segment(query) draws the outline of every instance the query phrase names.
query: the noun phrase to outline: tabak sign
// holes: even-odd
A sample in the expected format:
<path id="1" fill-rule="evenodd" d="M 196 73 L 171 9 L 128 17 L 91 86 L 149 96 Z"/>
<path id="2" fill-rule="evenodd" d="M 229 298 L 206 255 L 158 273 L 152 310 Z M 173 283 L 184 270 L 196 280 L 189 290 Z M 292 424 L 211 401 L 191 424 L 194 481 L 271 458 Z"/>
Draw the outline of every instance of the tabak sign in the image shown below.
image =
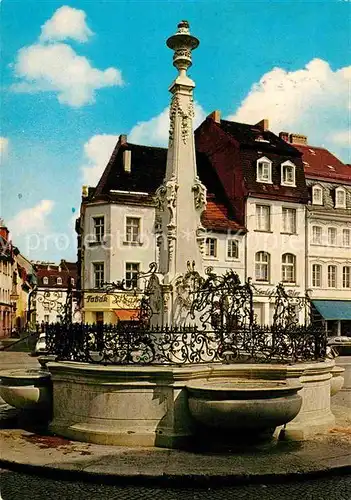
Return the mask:
<path id="1" fill-rule="evenodd" d="M 99 303 L 99 304 L 108 302 L 108 297 L 107 295 L 97 294 L 90 294 L 85 296 L 85 302 L 88 303 L 95 303 L 93 304 Z"/>

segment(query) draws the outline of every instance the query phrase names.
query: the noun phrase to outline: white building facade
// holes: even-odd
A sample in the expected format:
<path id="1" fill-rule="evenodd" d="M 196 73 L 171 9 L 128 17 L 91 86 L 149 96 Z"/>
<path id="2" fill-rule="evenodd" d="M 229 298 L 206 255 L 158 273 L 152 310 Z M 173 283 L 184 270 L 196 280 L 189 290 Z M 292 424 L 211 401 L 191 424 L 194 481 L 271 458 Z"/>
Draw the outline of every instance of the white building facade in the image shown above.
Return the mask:
<path id="1" fill-rule="evenodd" d="M 305 206 L 297 203 L 293 203 L 249 197 L 246 203 L 246 225 L 248 230 L 246 244 L 246 274 L 256 289 L 254 300 L 254 307 L 257 321 L 261 324 L 272 324 L 274 309 L 274 297 L 269 295 L 278 283 L 283 283 L 287 291 L 301 297 L 305 295 L 305 258 L 306 252 L 305 229 Z M 301 309 L 298 319 L 302 322 L 304 318 L 305 310 Z"/>
<path id="2" fill-rule="evenodd" d="M 330 336 L 351 336 L 351 166 L 343 163 L 330 152 L 322 148 L 307 145 L 307 137 L 299 136 L 300 140 L 299 144 L 294 143 L 294 135 L 290 134 L 290 142 L 302 152 L 307 186 L 309 190 L 310 201 L 306 208 L 306 219 L 305 224 L 307 245 L 306 250 L 306 287 L 313 303 L 316 320 L 321 320 Z"/>

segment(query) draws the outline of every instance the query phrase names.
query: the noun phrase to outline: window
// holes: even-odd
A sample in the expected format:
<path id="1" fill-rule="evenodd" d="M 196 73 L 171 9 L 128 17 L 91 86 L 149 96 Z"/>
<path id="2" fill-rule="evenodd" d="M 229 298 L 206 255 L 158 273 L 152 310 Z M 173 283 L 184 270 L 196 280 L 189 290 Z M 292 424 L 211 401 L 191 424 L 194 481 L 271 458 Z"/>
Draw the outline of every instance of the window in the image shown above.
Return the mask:
<path id="1" fill-rule="evenodd" d="M 312 203 L 316 205 L 322 205 L 323 203 L 322 189 L 321 186 L 317 185 L 314 185 L 312 189 Z"/>
<path id="2" fill-rule="evenodd" d="M 130 289 L 133 288 L 137 288 L 138 284 L 138 280 L 140 264 L 138 263 L 134 263 L 128 262 L 130 263 L 126 263 L 126 275 L 125 273 L 126 288 Z"/>
<path id="3" fill-rule="evenodd" d="M 344 188 L 340 187 L 337 187 L 335 191 L 335 208 L 346 208 L 346 193 Z"/>
<path id="4" fill-rule="evenodd" d="M 49 322 L 49 315 L 44 315 L 44 322 L 47 323 Z"/>
<path id="5" fill-rule="evenodd" d="M 256 230 L 263 231 L 270 231 L 270 206 L 264 205 L 256 205 Z"/>
<path id="6" fill-rule="evenodd" d="M 294 186 L 296 185 L 295 176 L 295 165 L 290 162 L 286 162 L 281 165 L 281 184 L 287 186 Z"/>
<path id="7" fill-rule="evenodd" d="M 206 238 L 206 256 L 213 257 L 217 257 L 217 239 L 215 238 Z"/>
<path id="8" fill-rule="evenodd" d="M 57 283 L 58 285 L 62 285 L 62 278 L 61 277 L 57 277 Z"/>
<path id="9" fill-rule="evenodd" d="M 294 255 L 289 253 L 287 253 L 282 256 L 282 281 L 286 283 L 294 283 L 295 281 L 295 270 L 296 266 L 295 263 L 296 259 Z"/>
<path id="10" fill-rule="evenodd" d="M 267 158 L 262 158 L 257 161 L 257 182 L 261 182 L 270 183 L 272 182 L 271 175 L 271 165 L 272 165 L 271 161 Z"/>
<path id="11" fill-rule="evenodd" d="M 333 227 L 329 227 L 328 230 L 328 244 L 331 245 L 336 245 L 337 243 L 337 232 L 336 228 Z"/>
<path id="12" fill-rule="evenodd" d="M 322 242 L 322 228 L 319 226 L 312 226 L 312 243 L 317 244 L 321 244 Z"/>
<path id="13" fill-rule="evenodd" d="M 319 264 L 313 264 L 312 267 L 312 286 L 315 287 L 321 287 L 322 281 L 322 266 Z"/>
<path id="14" fill-rule="evenodd" d="M 291 234 L 296 233 L 296 209 L 287 208 L 283 208 L 282 210 L 283 222 L 283 232 Z"/>
<path id="15" fill-rule="evenodd" d="M 102 288 L 104 283 L 104 263 L 95 263 L 93 264 L 94 272 L 94 288 Z"/>
<path id="16" fill-rule="evenodd" d="M 95 217 L 93 218 L 94 226 L 94 231 L 95 241 L 96 243 L 100 243 L 103 241 L 104 233 L 104 217 L 100 216 L 101 217 Z"/>
<path id="17" fill-rule="evenodd" d="M 332 288 L 336 288 L 337 284 L 337 267 L 334 265 L 329 265 L 328 268 L 328 287 Z"/>
<path id="18" fill-rule="evenodd" d="M 348 247 L 350 247 L 351 238 L 350 237 L 350 230 L 348 229 L 343 229 L 343 246 Z"/>
<path id="19" fill-rule="evenodd" d="M 70 278 L 70 282 L 73 287 L 75 285 L 75 281 L 74 278 Z"/>
<path id="20" fill-rule="evenodd" d="M 343 288 L 350 288 L 351 286 L 351 267 L 349 266 L 343 266 Z"/>
<path id="21" fill-rule="evenodd" d="M 255 271 L 256 281 L 269 281 L 270 271 L 270 257 L 268 253 L 266 252 L 257 252 L 255 258 Z"/>
<path id="22" fill-rule="evenodd" d="M 48 277 L 44 276 L 42 282 L 43 280 L 43 285 L 48 285 L 49 281 Z"/>
<path id="23" fill-rule="evenodd" d="M 131 243 L 139 243 L 140 241 L 140 218 L 136 217 L 127 217 L 126 220 L 126 242 Z"/>
<path id="24" fill-rule="evenodd" d="M 239 258 L 239 243 L 238 241 L 234 239 L 230 239 L 229 241 L 228 239 L 227 250 L 227 258 L 231 259 L 235 259 Z"/>

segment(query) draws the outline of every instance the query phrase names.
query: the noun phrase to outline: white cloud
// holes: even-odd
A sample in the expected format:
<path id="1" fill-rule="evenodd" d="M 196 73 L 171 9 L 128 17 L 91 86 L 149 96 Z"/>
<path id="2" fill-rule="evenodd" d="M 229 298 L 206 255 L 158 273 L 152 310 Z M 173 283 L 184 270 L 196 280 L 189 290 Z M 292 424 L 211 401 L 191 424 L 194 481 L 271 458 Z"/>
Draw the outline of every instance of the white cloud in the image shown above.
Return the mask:
<path id="1" fill-rule="evenodd" d="M 337 132 L 349 129 L 348 119 L 350 107 L 350 96 L 351 66 L 333 71 L 327 62 L 320 59 L 313 59 L 302 69 L 290 72 L 280 68 L 275 68 L 263 75 L 259 82 L 255 83 L 237 111 L 227 119 L 249 123 L 255 123 L 264 118 L 269 118 L 270 129 L 277 133 L 283 130 L 308 135 L 310 144 L 317 145 L 323 145 L 341 154 L 342 153 L 340 137 Z"/>
<path id="2" fill-rule="evenodd" d="M 134 143 L 155 146 L 160 146 L 167 147 L 168 143 L 169 123 L 169 107 L 167 107 L 158 115 L 147 121 L 137 123 L 131 130 L 128 136 L 128 140 Z M 194 124 L 194 129 L 206 118 L 206 114 L 201 105 L 195 102 L 194 109 L 195 113 Z"/>
<path id="3" fill-rule="evenodd" d="M 337 131 L 331 134 L 330 133 L 329 139 L 337 145 L 339 145 L 346 148 L 347 147 L 351 148 L 351 128 L 350 128 L 346 130 Z"/>
<path id="4" fill-rule="evenodd" d="M 87 162 L 81 168 L 83 175 L 83 185 L 95 186 L 99 180 L 109 160 L 118 140 L 119 135 L 113 135 L 104 134 L 92 136 L 84 145 L 84 155 Z"/>
<path id="5" fill-rule="evenodd" d="M 86 42 L 93 33 L 87 25 L 86 22 L 86 13 L 82 10 L 75 9 L 68 6 L 63 6 L 58 9 L 48 21 L 46 21 L 42 27 L 40 38 L 40 42 L 52 41 L 56 40 L 61 41 L 69 38 L 81 42 Z"/>
<path id="6" fill-rule="evenodd" d="M 93 68 L 87 58 L 80 56 L 67 44 L 58 43 L 47 45 L 36 44 L 20 49 L 14 68 L 17 77 L 22 78 L 22 82 L 13 86 L 14 90 L 21 92 L 34 92 L 57 91 L 59 102 L 75 107 L 79 107 L 94 102 L 96 90 L 101 88 L 122 85 L 121 71 L 111 67 L 103 71 Z"/>
<path id="7" fill-rule="evenodd" d="M 151 120 L 138 122 L 131 130 L 128 136 L 128 140 L 133 143 L 139 144 L 163 146 L 167 144 L 169 127 L 169 108 L 167 107 L 157 116 L 150 119 Z"/>
<path id="8" fill-rule="evenodd" d="M 118 135 L 113 135 L 103 134 L 92 136 L 84 145 L 84 152 L 85 162 L 81 167 L 84 185 L 96 186 L 103 172 L 118 141 Z M 145 122 L 140 122 L 132 128 L 128 136 L 128 142 L 138 144 L 167 147 L 168 142 L 169 120 L 169 108 L 167 107 L 158 115 Z M 194 104 L 195 111 L 194 128 L 196 128 L 204 119 L 206 115 L 202 107 L 197 103 Z"/>
<path id="9" fill-rule="evenodd" d="M 45 233 L 49 230 L 47 218 L 51 213 L 55 203 L 51 200 L 41 200 L 38 204 L 31 208 L 28 208 L 21 211 L 11 220 L 9 222 L 8 226 L 11 232 L 12 237 L 15 236 L 20 236 L 40 233 L 39 234 Z"/>
<path id="10" fill-rule="evenodd" d="M 9 143 L 9 139 L 4 137 L 0 136 L 0 165 L 6 157 L 8 150 Z"/>
<path id="11" fill-rule="evenodd" d="M 67 6 L 63 6 L 54 13 L 53 17 L 42 26 L 42 32 L 38 42 L 20 49 L 17 54 L 13 67 L 15 75 L 20 81 L 12 86 L 12 90 L 25 93 L 46 92 L 57 92 L 59 102 L 74 107 L 79 107 L 95 102 L 96 90 L 106 87 L 119 86 L 123 85 L 121 70 L 112 67 L 102 70 L 95 68 L 87 58 L 76 53 L 69 44 L 59 42 L 68 38 L 84 42 L 93 34 L 85 22 L 86 15 L 84 11 L 71 8 Z"/>

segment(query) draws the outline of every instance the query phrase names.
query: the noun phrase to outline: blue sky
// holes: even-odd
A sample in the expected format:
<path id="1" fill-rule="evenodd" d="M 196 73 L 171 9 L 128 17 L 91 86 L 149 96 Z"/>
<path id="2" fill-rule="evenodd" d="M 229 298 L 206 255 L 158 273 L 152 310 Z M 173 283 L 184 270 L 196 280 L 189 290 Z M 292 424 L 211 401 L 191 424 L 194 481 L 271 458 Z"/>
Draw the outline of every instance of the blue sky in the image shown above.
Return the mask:
<path id="1" fill-rule="evenodd" d="M 168 87 L 175 75 L 171 53 L 164 41 L 176 31 L 176 25 L 182 19 L 189 20 L 192 33 L 200 39 L 200 45 L 194 54 L 190 75 L 196 81 L 197 124 L 214 109 L 220 109 L 223 117 L 254 123 L 268 117 L 272 131 L 286 130 L 308 135 L 310 144 L 325 146 L 346 162 L 350 162 L 350 101 L 351 5 L 349 1 L 215 1 L 157 1 L 61 1 L 1 0 L 2 51 L 1 56 L 1 198 L 0 213 L 12 232 L 14 241 L 26 255 L 33 259 L 75 259 L 76 253 L 73 220 L 79 212 L 81 185 L 95 183 L 106 163 L 119 134 L 127 133 L 130 141 L 153 145 L 166 145 L 168 128 L 167 108 L 169 101 Z"/>

